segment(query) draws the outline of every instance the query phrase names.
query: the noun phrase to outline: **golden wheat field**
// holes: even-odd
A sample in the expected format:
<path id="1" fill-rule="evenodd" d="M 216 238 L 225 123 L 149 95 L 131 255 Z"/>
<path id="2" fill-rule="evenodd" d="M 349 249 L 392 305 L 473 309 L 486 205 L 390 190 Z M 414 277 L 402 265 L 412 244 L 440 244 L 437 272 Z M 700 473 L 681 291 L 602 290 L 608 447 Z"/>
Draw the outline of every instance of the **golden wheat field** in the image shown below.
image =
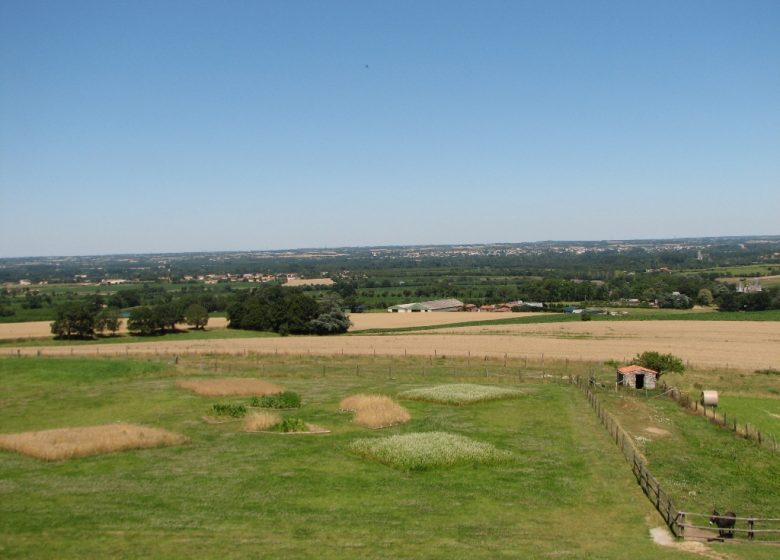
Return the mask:
<path id="1" fill-rule="evenodd" d="M 310 336 L 182 341 L 143 342 L 126 345 L 94 345 L 3 348 L 0 354 L 43 355 L 140 355 L 154 353 L 184 353 L 197 354 L 220 353 L 236 354 L 249 352 L 286 354 L 351 355 L 405 355 L 475 357 L 502 357 L 506 354 L 509 358 L 591 360 L 600 361 L 629 359 L 638 353 L 648 350 L 674 353 L 693 365 L 708 367 L 725 367 L 749 370 L 780 366 L 780 322 L 755 321 L 592 321 L 584 322 L 446 328 L 420 333 L 323 337 Z"/>
<path id="2" fill-rule="evenodd" d="M 186 437 L 169 431 L 124 423 L 117 423 L 108 425 L 74 428 L 67 428 L 11 434 L 0 434 L 0 448 L 20 453 L 48 461 L 54 461 L 77 457 L 81 457 L 127 450 L 164 446 L 179 445 L 188 441 Z"/>
<path id="3" fill-rule="evenodd" d="M 263 396 L 283 392 L 284 388 L 273 383 L 257 379 L 233 378 L 221 378 L 217 379 L 189 380 L 180 380 L 176 381 L 176 386 L 182 389 L 189 390 L 201 396 Z"/>

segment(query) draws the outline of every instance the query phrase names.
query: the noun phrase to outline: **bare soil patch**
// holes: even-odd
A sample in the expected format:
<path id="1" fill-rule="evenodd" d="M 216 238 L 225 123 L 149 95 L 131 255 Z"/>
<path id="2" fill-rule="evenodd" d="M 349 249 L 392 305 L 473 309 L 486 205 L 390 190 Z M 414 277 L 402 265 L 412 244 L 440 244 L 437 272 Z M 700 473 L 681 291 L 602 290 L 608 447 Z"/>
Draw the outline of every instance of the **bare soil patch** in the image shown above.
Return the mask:
<path id="1" fill-rule="evenodd" d="M 110 453 L 134 449 L 179 445 L 190 441 L 184 436 L 165 430 L 124 423 L 76 428 L 68 428 L 0 435 L 0 448 L 20 453 L 48 461 L 56 461 L 71 458 Z"/>
<path id="2" fill-rule="evenodd" d="M 203 396 L 263 396 L 283 392 L 284 388 L 273 383 L 257 379 L 239 378 L 222 378 L 220 379 L 188 380 L 177 380 L 176 386 L 183 389 L 189 390 Z"/>
<path id="3" fill-rule="evenodd" d="M 651 434 L 659 436 L 665 436 L 670 435 L 672 434 L 668 431 L 661 428 L 651 427 L 647 427 L 646 426 L 645 431 Z"/>

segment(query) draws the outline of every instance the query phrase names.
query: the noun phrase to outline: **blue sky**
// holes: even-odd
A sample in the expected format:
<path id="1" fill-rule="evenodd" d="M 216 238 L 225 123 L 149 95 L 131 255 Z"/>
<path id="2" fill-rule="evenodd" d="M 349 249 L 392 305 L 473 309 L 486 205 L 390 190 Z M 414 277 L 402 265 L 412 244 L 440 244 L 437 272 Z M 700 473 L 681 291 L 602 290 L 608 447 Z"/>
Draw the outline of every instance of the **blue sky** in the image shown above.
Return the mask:
<path id="1" fill-rule="evenodd" d="M 780 233 L 780 1 L 657 1 L 635 2 L 559 1 L 213 2 L 46 2 L 5 0 L 0 6 L 0 256 L 255 249 L 396 244 L 509 242 L 551 239 L 613 239 Z"/>

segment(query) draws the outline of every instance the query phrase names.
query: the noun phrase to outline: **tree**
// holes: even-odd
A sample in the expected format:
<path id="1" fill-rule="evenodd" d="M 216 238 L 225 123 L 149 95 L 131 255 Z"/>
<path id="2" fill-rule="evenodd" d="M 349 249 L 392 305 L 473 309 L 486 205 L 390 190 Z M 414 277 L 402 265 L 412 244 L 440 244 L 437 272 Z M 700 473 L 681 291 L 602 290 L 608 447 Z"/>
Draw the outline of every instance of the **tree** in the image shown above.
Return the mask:
<path id="1" fill-rule="evenodd" d="M 668 293 L 660 295 L 657 299 L 659 309 L 662 308 L 689 309 L 693 307 L 693 300 L 689 297 L 680 293 Z"/>
<path id="2" fill-rule="evenodd" d="M 682 359 L 671 354 L 663 354 L 653 351 L 647 351 L 637 355 L 632 361 L 632 363 L 643 367 L 657 371 L 659 379 L 665 372 L 672 372 L 683 373 L 685 369 Z"/>
<path id="3" fill-rule="evenodd" d="M 712 305 L 714 300 L 713 295 L 711 290 L 707 288 L 703 288 L 698 291 L 696 300 L 699 305 L 708 306 Z"/>
<path id="4" fill-rule="evenodd" d="M 309 322 L 309 329 L 311 333 L 320 335 L 335 334 L 345 333 L 352 324 L 348 317 L 339 306 L 331 305 L 329 308 L 325 308 L 318 316 Z"/>
<path id="5" fill-rule="evenodd" d="M 738 311 L 741 309 L 741 302 L 738 294 L 732 291 L 728 291 L 721 294 L 718 300 L 718 310 L 723 312 Z"/>
<path id="6" fill-rule="evenodd" d="M 120 317 L 119 310 L 115 308 L 109 307 L 101 310 L 97 315 L 95 325 L 95 329 L 102 334 L 107 330 L 111 333 L 112 336 L 116 334 L 120 326 Z"/>
<path id="7" fill-rule="evenodd" d="M 184 317 L 187 324 L 192 326 L 196 329 L 204 329 L 208 322 L 209 316 L 207 309 L 201 305 L 194 303 L 187 307 L 184 313 Z"/>
<path id="8" fill-rule="evenodd" d="M 96 315 L 89 304 L 83 301 L 71 301 L 57 307 L 55 321 L 51 323 L 51 332 L 58 338 L 89 338 L 94 335 Z"/>
<path id="9" fill-rule="evenodd" d="M 169 329 L 172 331 L 176 331 L 176 324 L 182 322 L 184 319 L 184 314 L 181 307 L 177 302 L 171 301 L 172 302 L 163 303 L 153 306 L 152 309 L 161 330 Z"/>
<path id="10" fill-rule="evenodd" d="M 162 328 L 157 315 L 151 307 L 147 306 L 134 308 L 130 313 L 128 320 L 128 330 L 133 333 L 147 336 L 153 334 Z"/>

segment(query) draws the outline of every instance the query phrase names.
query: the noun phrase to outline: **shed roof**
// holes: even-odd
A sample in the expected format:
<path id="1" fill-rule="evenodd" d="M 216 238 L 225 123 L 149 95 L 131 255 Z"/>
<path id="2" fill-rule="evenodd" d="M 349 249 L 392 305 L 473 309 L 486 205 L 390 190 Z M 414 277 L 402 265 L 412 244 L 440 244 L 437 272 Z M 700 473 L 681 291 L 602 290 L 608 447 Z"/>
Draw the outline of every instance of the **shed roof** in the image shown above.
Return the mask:
<path id="1" fill-rule="evenodd" d="M 629 365 L 620 368 L 619 367 L 617 371 L 622 374 L 633 374 L 631 373 L 650 374 L 657 376 L 658 372 L 654 370 L 637 365 Z"/>

